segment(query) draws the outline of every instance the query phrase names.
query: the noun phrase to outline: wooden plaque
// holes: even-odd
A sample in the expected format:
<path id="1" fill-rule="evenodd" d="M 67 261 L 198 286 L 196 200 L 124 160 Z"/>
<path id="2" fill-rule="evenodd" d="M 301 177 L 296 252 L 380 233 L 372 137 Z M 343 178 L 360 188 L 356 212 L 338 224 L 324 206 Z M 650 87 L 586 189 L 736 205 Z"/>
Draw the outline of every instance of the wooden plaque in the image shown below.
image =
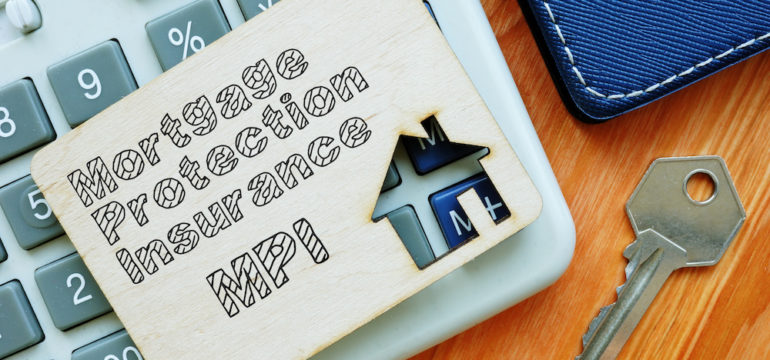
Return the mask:
<path id="1" fill-rule="evenodd" d="M 33 159 L 32 176 L 133 339 L 147 359 L 272 359 L 308 357 L 530 224 L 542 208 L 538 192 L 421 1 L 284 0 L 41 150 Z M 479 235 L 420 271 L 386 218 L 375 223 L 371 218 L 389 162 L 400 135 L 428 137 L 420 122 L 434 114 L 450 141 L 487 147 L 490 153 L 480 161 L 512 215 L 499 223 L 493 222 L 473 189 L 457 197 Z"/>

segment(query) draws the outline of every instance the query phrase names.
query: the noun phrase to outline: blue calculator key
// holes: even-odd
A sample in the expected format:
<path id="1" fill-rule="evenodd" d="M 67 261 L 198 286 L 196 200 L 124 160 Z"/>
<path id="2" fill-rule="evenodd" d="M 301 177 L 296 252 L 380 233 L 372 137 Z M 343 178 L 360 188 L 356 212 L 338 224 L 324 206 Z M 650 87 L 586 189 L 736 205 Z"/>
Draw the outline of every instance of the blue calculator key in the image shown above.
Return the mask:
<path id="1" fill-rule="evenodd" d="M 77 349 L 72 353 L 71 360 L 108 360 L 113 359 L 136 360 L 142 360 L 143 358 L 125 330 L 122 330 Z"/>
<path id="2" fill-rule="evenodd" d="M 482 147 L 455 143 L 450 142 L 438 123 L 435 117 L 431 117 L 421 123 L 429 136 L 429 138 L 404 137 L 403 143 L 417 173 L 424 174 L 436 169 L 447 164 L 460 159 L 482 149 Z"/>
<path id="3" fill-rule="evenodd" d="M 401 180 L 397 169 L 394 163 L 391 162 L 385 177 L 381 191 L 382 192 L 386 191 L 398 185 Z"/>
<path id="4" fill-rule="evenodd" d="M 50 207 L 30 176 L 26 176 L 0 189 L 0 205 L 20 246 L 27 250 L 31 249 L 63 234 L 63 230 L 54 215 Z"/>
<path id="5" fill-rule="evenodd" d="M 21 285 L 18 281 L 11 281 L 0 286 L 0 359 L 43 341 L 44 336 L 43 333 Z"/>
<path id="6" fill-rule="evenodd" d="M 0 88 L 0 163 L 53 140 L 56 136 L 32 81 L 26 79 L 22 79 Z"/>
<path id="7" fill-rule="evenodd" d="M 418 218 L 412 206 L 406 205 L 387 214 L 388 219 L 402 241 L 418 268 L 422 269 L 435 260 L 435 256 L 429 244 L 426 236 Z"/>
<path id="8" fill-rule="evenodd" d="M 461 182 L 431 195 L 429 200 L 450 249 L 455 247 L 478 235 L 470 220 L 458 202 L 457 197 L 469 188 L 473 188 L 481 199 L 483 204 L 494 222 L 498 222 L 510 216 L 510 212 L 505 205 L 501 197 L 488 177 L 485 173 L 480 173 Z"/>
<path id="9" fill-rule="evenodd" d="M 217 0 L 198 0 L 147 23 L 145 27 L 151 43 L 161 66 L 164 71 L 169 69 L 195 53 L 199 52 L 206 46 L 227 33 L 230 29 L 222 10 Z"/>
<path id="10" fill-rule="evenodd" d="M 74 253 L 36 270 L 34 276 L 41 294 L 55 326 L 61 330 L 66 330 L 104 314 L 112 310 L 110 305 L 99 288 L 91 274 L 78 254 Z"/>
<path id="11" fill-rule="evenodd" d="M 7 259 L 7 254 L 4 247 L 3 246 L 2 242 L 0 240 L 0 263 L 1 263 Z"/>
<path id="12" fill-rule="evenodd" d="M 261 13 L 281 0 L 238 0 L 238 3 L 243 14 L 245 19 L 248 20 Z"/>

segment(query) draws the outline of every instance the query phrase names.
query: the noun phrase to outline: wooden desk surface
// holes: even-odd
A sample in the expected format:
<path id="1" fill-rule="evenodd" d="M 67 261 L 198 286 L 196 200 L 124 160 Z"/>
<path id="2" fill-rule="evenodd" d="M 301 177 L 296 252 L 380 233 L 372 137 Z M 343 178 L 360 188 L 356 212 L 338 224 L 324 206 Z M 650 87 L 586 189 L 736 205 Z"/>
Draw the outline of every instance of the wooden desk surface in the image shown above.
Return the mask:
<path id="1" fill-rule="evenodd" d="M 559 97 L 516 0 L 482 0 L 485 9 L 558 180 L 574 219 L 577 231 L 576 249 L 571 265 L 555 284 L 527 300 L 419 355 L 413 359 L 572 359 L 581 352 L 581 337 L 599 308 L 616 300 L 615 287 L 625 281 L 623 270 L 627 263 L 620 253 L 635 238 L 624 209 L 625 203 L 652 161 L 658 157 L 715 154 L 725 159 L 747 213 L 747 220 L 721 261 L 714 267 L 680 269 L 672 274 L 620 354 L 621 359 L 770 359 L 770 217 L 767 213 L 770 199 L 770 52 L 759 55 L 643 108 L 600 125 L 587 125 L 575 120 L 566 110 Z"/>

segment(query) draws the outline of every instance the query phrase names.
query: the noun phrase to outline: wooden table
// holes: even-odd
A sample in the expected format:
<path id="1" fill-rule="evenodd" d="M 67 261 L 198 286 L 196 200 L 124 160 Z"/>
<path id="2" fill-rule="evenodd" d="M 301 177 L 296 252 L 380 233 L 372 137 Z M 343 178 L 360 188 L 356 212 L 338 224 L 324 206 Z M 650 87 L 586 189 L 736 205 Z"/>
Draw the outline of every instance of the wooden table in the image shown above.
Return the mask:
<path id="1" fill-rule="evenodd" d="M 765 237 L 770 231 L 770 86 L 770 52 L 759 55 L 643 108 L 600 125 L 590 125 L 579 122 L 569 114 L 559 97 L 517 2 L 513 0 L 482 0 L 485 9 L 574 218 L 577 234 L 575 254 L 567 271 L 555 284 L 525 301 L 419 355 L 413 359 L 572 359 L 582 351 L 581 337 L 599 308 L 616 300 L 615 287 L 625 281 L 622 250 L 635 238 L 623 206 L 652 161 L 659 157 L 716 154 L 725 159 L 747 213 L 747 220 L 721 261 L 714 267 L 680 269 L 670 277 L 619 356 L 623 359 L 770 359 L 770 240 Z"/>

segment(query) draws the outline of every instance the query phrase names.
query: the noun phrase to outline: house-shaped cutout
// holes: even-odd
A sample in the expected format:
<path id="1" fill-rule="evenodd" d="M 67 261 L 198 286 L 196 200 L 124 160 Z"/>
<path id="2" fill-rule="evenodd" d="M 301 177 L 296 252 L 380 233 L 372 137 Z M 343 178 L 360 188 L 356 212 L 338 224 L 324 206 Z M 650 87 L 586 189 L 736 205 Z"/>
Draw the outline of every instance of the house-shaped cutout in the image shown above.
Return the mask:
<path id="1" fill-rule="evenodd" d="M 456 248 L 478 236 L 469 218 L 457 200 L 457 196 L 471 188 L 475 189 L 492 220 L 497 223 L 510 216 L 510 212 L 478 161 L 489 153 L 487 148 L 473 145 L 451 142 L 436 118 L 432 116 L 421 122 L 428 138 L 400 136 L 383 183 L 382 189 L 371 218 L 377 223 L 386 216 L 418 267 L 422 269 Z"/>

